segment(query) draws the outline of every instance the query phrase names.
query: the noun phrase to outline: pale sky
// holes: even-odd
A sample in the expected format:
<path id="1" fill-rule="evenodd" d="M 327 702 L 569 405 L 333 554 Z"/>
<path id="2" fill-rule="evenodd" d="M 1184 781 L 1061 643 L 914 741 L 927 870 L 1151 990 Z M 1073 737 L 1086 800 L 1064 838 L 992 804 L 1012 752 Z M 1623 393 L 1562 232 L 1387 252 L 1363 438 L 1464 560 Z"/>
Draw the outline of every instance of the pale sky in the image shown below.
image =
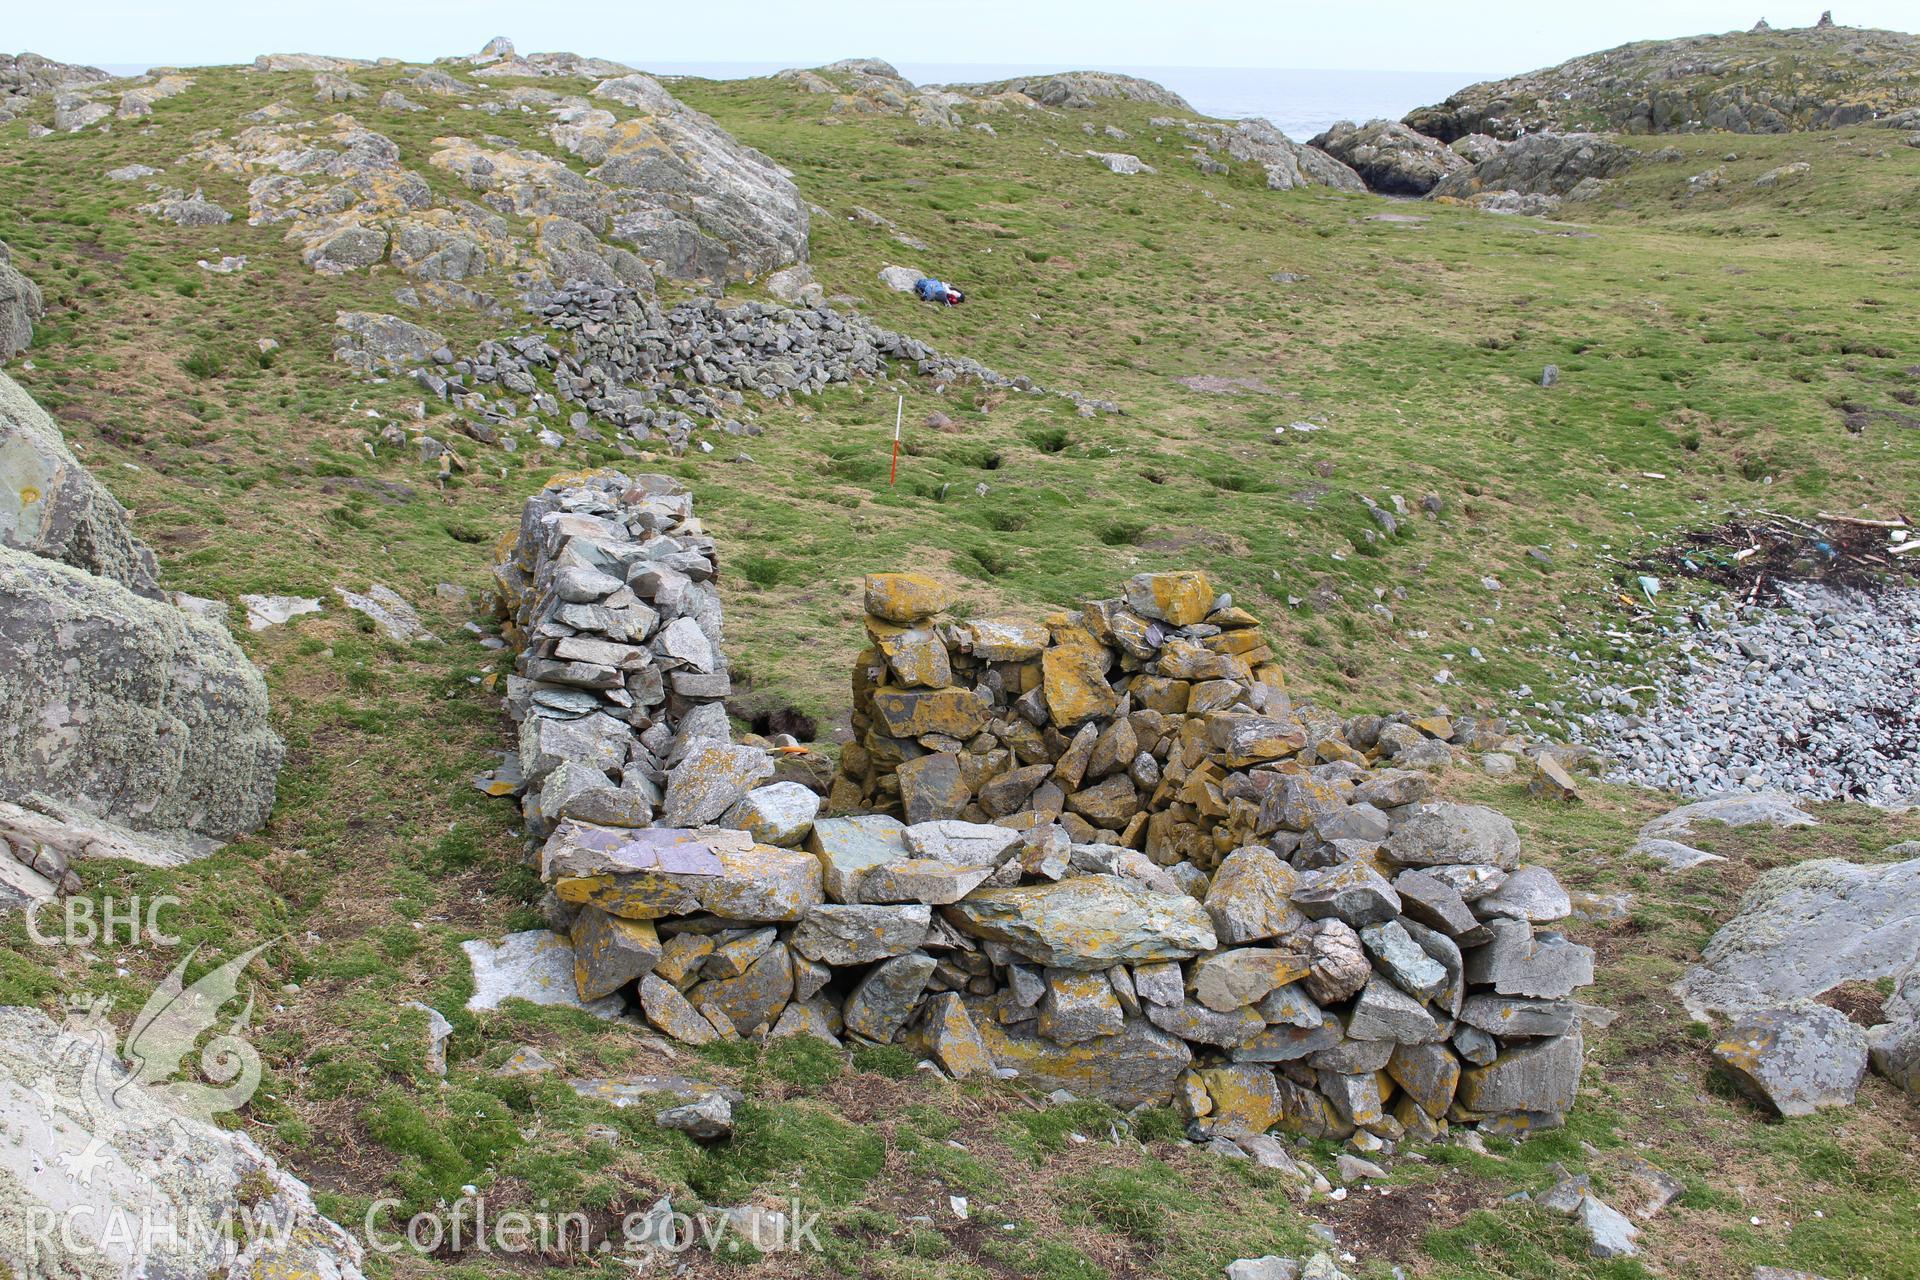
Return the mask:
<path id="1" fill-rule="evenodd" d="M 5 53 L 27 49 L 62 60 L 94 64 L 203 64 L 247 61 L 260 52 L 291 51 L 417 60 L 475 51 L 492 35 L 505 34 L 524 51 L 563 49 L 637 64 L 719 61 L 805 66 L 861 54 L 906 63 L 1272 67 L 1516 73 L 1634 40 L 1744 29 L 1764 14 L 1776 27 L 1812 25 L 1823 0 L 1796 0 L 1786 9 L 1775 0 L 1614 0 L 1594 5 L 1561 0 L 1468 0 L 1448 6 L 1422 0 L 698 0 L 694 3 L 584 3 L 579 0 L 327 0 L 181 0 L 82 0 L 69 4 L 19 2 L 0 28 Z M 1835 18 L 1845 25 L 1920 28 L 1918 0 L 1838 0 Z"/>

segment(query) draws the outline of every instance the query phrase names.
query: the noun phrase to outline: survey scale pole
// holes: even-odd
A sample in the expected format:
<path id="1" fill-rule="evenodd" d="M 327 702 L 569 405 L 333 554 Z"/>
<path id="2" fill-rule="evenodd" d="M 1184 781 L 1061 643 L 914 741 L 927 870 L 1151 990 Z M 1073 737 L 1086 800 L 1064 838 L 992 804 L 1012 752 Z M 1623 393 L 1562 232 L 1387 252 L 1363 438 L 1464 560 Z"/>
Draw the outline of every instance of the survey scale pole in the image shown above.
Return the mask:
<path id="1" fill-rule="evenodd" d="M 898 460 L 900 455 L 900 448 L 904 403 L 904 395 L 898 398 L 896 410 L 896 424 L 893 438 L 892 457 L 889 480 L 890 486 L 894 485 L 897 475 Z"/>

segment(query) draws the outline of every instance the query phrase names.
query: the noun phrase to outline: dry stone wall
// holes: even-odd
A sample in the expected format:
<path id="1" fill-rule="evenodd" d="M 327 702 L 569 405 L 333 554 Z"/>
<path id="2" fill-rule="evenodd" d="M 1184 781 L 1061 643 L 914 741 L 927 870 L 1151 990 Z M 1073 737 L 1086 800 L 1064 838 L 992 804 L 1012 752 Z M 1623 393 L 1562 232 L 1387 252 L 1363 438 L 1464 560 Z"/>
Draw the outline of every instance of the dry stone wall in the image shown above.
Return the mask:
<path id="1" fill-rule="evenodd" d="M 919 575 L 875 574 L 865 584 L 871 646 L 854 671 L 854 726 L 825 818 L 802 781 L 781 777 L 782 743 L 729 740 L 708 686 L 674 697 L 689 656 L 664 643 L 661 561 L 693 569 L 679 606 L 718 655 L 718 612 L 703 613 L 715 562 L 683 496 L 609 476 L 536 497 L 503 580 L 523 654 L 513 690 L 539 862 L 557 924 L 572 934 L 579 998 L 625 1000 L 653 1027 L 681 1041 L 808 1035 L 837 1044 L 903 1042 L 954 1076 L 993 1075 L 1128 1105 L 1176 1102 L 1198 1136 L 1248 1140 L 1272 1130 L 1347 1139 L 1368 1150 L 1468 1123 L 1510 1133 L 1559 1122 L 1573 1102 L 1583 1057 L 1577 989 L 1592 981 L 1592 954 L 1552 928 L 1571 908 L 1551 873 L 1528 864 L 1513 824 L 1488 808 L 1432 802 L 1429 766 L 1451 757 L 1449 741 L 1497 733 L 1437 717 L 1345 720 L 1292 703 L 1257 622 L 1195 573 L 1138 576 L 1121 596 L 1041 619 L 947 620 L 943 587 Z M 612 651 L 579 647 L 580 609 L 656 611 L 661 619 Z M 615 813 L 614 796 L 631 790 L 648 800 Z"/>
<path id="2" fill-rule="evenodd" d="M 722 819 L 750 788 L 775 772 L 774 755 L 766 747 L 732 745 L 725 706 L 732 684 L 724 648 L 714 545 L 693 514 L 691 496 L 678 482 L 663 476 L 595 472 L 558 479 L 525 503 L 520 530 L 495 572 L 502 629 L 518 656 L 505 690 L 507 711 L 518 726 L 517 757 L 501 787 L 523 789 L 522 805 L 532 834 L 543 838 L 566 819 L 628 829 L 660 822 L 696 826 Z M 810 819 L 818 804 L 811 790 L 789 785 L 778 793 Z"/>

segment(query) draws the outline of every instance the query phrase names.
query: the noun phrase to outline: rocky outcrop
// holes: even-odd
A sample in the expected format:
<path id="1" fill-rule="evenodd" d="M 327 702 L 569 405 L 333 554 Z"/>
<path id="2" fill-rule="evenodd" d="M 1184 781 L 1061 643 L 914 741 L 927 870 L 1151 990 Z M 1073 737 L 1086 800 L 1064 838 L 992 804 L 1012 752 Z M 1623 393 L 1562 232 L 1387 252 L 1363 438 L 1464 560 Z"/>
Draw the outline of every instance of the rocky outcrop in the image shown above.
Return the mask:
<path id="1" fill-rule="evenodd" d="M 1789 30 L 1771 29 L 1629 44 L 1514 77 L 1468 86 L 1442 103 L 1408 113 L 1405 124 L 1445 143 L 1476 132 L 1509 139 L 1543 131 L 1599 130 L 1637 134 L 1719 130 L 1744 133 L 1771 133 L 1912 120 L 1920 109 L 1920 34 L 1830 26 Z"/>
<path id="2" fill-rule="evenodd" d="M 0 795 L 38 809 L 44 796 L 138 831 L 185 832 L 222 840 L 258 828 L 271 811 L 283 744 L 268 722 L 266 684 L 219 623 L 135 594 L 117 582 L 26 553 L 0 548 L 0 781 Z"/>
<path id="3" fill-rule="evenodd" d="M 0 375 L 0 621 L 0 798 L 85 828 L 100 823 L 158 835 L 166 861 L 258 827 L 270 813 L 283 746 L 269 724 L 265 683 L 219 622 L 174 607 L 160 593 L 151 552 L 131 534 L 125 510 L 72 457 L 52 420 L 12 381 Z M 85 850 L 113 843 L 110 835 L 56 840 Z"/>
<path id="4" fill-rule="evenodd" d="M 619 120 L 604 110 L 552 129 L 557 143 L 593 167 L 589 175 L 614 191 L 610 239 L 629 245 L 676 278 L 744 279 L 807 258 L 808 207 L 789 177 L 764 155 L 736 141 L 707 116 L 683 105 L 650 77 L 634 74 L 599 83 L 591 96 L 635 110 L 636 115 Z"/>
<path id="5" fill-rule="evenodd" d="M 1346 164 L 1318 148 L 1294 142 L 1267 121 L 1257 118 L 1230 123 L 1214 122 L 1193 122 L 1187 125 L 1184 133 L 1198 148 L 1197 157 L 1214 172 L 1224 172 L 1232 167 L 1215 157 L 1225 157 L 1227 161 L 1254 164 L 1264 170 L 1269 190 L 1289 190 L 1310 186 L 1324 186 L 1343 191 L 1359 193 L 1368 189 L 1362 177 Z"/>
<path id="6" fill-rule="evenodd" d="M 979 106 L 989 111 L 1004 109 L 1003 94 L 977 100 L 952 89 L 936 87 L 920 88 L 881 59 L 853 58 L 812 69 L 791 69 L 777 73 L 775 78 L 796 85 L 808 93 L 831 97 L 830 110 L 837 114 L 880 114 L 909 116 L 919 125 L 951 130 L 961 123 L 953 108 L 960 105 Z"/>
<path id="7" fill-rule="evenodd" d="M 1309 141 L 1309 145 L 1326 152 L 1357 172 L 1371 190 L 1385 194 L 1413 196 L 1424 195 L 1443 179 L 1472 166 L 1468 160 L 1435 139 L 1415 132 L 1400 122 L 1374 119 L 1361 126 L 1344 120 Z"/>
<path id="8" fill-rule="evenodd" d="M 1920 1098 L 1920 961 L 1916 961 L 1896 982 L 1893 993 L 1884 1003 L 1885 1023 L 1868 1031 L 1872 1069 L 1910 1094 Z"/>
<path id="9" fill-rule="evenodd" d="M 940 87 L 972 97 L 982 97 L 1008 93 L 1019 94 L 1044 106 L 1071 109 L 1090 109 L 1103 100 L 1121 100 L 1161 106 L 1190 113 L 1194 108 L 1179 95 L 1152 81 L 1122 74 L 1090 71 L 1070 71 L 1045 75 L 1023 76 L 992 82 L 953 84 Z"/>
<path id="10" fill-rule="evenodd" d="M 454 281 L 502 269 L 534 269 L 556 284 L 581 277 L 652 287 L 652 270 L 680 279 L 742 280 L 806 259 L 809 209 L 788 177 L 765 156 L 732 140 L 713 120 L 682 105 L 649 77 L 629 73 L 597 84 L 590 97 L 532 89 L 514 90 L 518 104 L 550 115 L 551 152 L 488 138 L 438 137 L 423 162 L 454 177 L 474 198 L 448 199 L 406 162 L 396 142 L 344 113 L 320 121 L 274 118 L 202 144 L 191 157 L 223 172 L 249 177 L 249 224 L 282 224 L 308 264 L 326 275 L 358 271 L 388 262 L 419 281 Z M 534 220 L 533 237 L 517 235 L 507 217 Z M 570 154 L 589 167 L 584 175 L 566 160 Z"/>
<path id="11" fill-rule="evenodd" d="M 0 54 L 0 122 L 11 119 L 27 108 L 32 99 L 70 88 L 100 83 L 110 78 L 107 72 L 90 66 L 60 63 L 29 51 L 15 55 Z"/>
<path id="12" fill-rule="evenodd" d="M 0 373 L 0 545 L 76 568 L 150 599 L 161 599 L 152 552 L 132 535 L 126 510 L 71 454 L 55 421 L 12 379 Z"/>
<path id="13" fill-rule="evenodd" d="M 1851 1105 L 1869 1064 L 1868 1037 L 1842 1012 L 1808 1001 L 1788 1005 L 1748 1012 L 1740 1016 L 1713 1049 L 1716 1065 L 1742 1089 L 1782 1117 L 1806 1116 L 1822 1108 Z"/>
<path id="14" fill-rule="evenodd" d="M 1816 997 L 1844 982 L 1895 977 L 1920 960 L 1920 916 L 1913 907 L 1920 898 L 1920 859 L 1869 867 L 1834 859 L 1817 859 L 1766 873 L 1747 893 L 1738 912 L 1708 943 L 1701 963 L 1687 972 L 1677 989 L 1694 1016 L 1744 1012 Z"/>
<path id="15" fill-rule="evenodd" d="M 1485 192 L 1516 192 L 1523 195 L 1574 196 L 1584 182 L 1614 179 L 1631 167 L 1639 153 L 1594 133 L 1528 135 L 1470 168 L 1457 170 L 1436 184 L 1429 193 L 1434 198 L 1467 199 Z"/>
<path id="16" fill-rule="evenodd" d="M 191 1088 L 218 1095 L 211 1087 L 131 1077 L 119 1060 L 117 1032 L 99 1011 L 70 1015 L 64 1027 L 33 1008 L 0 1007 L 0 1153 L 0 1271 L 16 1276 L 225 1276 L 240 1280 L 300 1276 L 361 1280 L 362 1245 L 319 1211 L 307 1186 L 283 1170 L 245 1133 L 222 1128 L 188 1099 Z M 129 1045 L 129 1057 L 150 1070 L 155 1050 L 140 1058 Z"/>
<path id="17" fill-rule="evenodd" d="M 634 68 L 611 60 L 587 57 L 569 52 L 552 52 L 519 54 L 510 40 L 496 36 L 477 54 L 457 60 L 477 68 L 472 75 L 489 79 L 515 77 L 600 79 L 628 74 Z"/>
<path id="18" fill-rule="evenodd" d="M 10 250 L 4 241 L 0 241 L 0 361 L 5 361 L 27 348 L 31 341 L 33 325 L 44 315 L 44 298 L 35 283 L 12 265 Z"/>

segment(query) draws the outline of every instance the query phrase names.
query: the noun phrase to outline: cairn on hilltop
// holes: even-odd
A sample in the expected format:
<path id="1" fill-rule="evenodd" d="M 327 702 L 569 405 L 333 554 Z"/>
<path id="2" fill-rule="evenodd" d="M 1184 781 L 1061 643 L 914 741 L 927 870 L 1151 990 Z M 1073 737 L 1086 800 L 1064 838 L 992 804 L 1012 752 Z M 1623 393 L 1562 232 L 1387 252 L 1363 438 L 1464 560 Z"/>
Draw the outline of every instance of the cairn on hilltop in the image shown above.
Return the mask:
<path id="1" fill-rule="evenodd" d="M 802 747 L 729 735 L 713 551 L 684 494 L 612 474 L 561 481 L 534 499 L 501 580 L 520 660 L 507 692 L 520 728 L 525 804 L 554 923 L 571 936 L 580 999 L 629 998 L 650 1025 L 684 1042 L 807 1035 L 838 1044 L 903 1042 L 953 1076 L 996 1075 L 1124 1105 L 1177 1103 L 1199 1136 L 1250 1139 L 1271 1129 L 1348 1140 L 1365 1151 L 1474 1122 L 1508 1134 L 1559 1122 L 1573 1102 L 1583 1057 L 1576 989 L 1592 981 L 1592 954 L 1550 928 L 1571 906 L 1550 872 L 1525 864 L 1513 824 L 1489 808 L 1430 802 L 1430 766 L 1451 756 L 1446 739 L 1499 739 L 1496 726 L 1332 715 L 1292 703 L 1257 622 L 1194 572 L 1136 576 L 1122 596 L 1038 620 L 942 620 L 947 592 L 919 575 L 873 574 L 865 584 L 871 646 L 855 664 L 854 728 L 822 818 L 819 775 Z"/>

